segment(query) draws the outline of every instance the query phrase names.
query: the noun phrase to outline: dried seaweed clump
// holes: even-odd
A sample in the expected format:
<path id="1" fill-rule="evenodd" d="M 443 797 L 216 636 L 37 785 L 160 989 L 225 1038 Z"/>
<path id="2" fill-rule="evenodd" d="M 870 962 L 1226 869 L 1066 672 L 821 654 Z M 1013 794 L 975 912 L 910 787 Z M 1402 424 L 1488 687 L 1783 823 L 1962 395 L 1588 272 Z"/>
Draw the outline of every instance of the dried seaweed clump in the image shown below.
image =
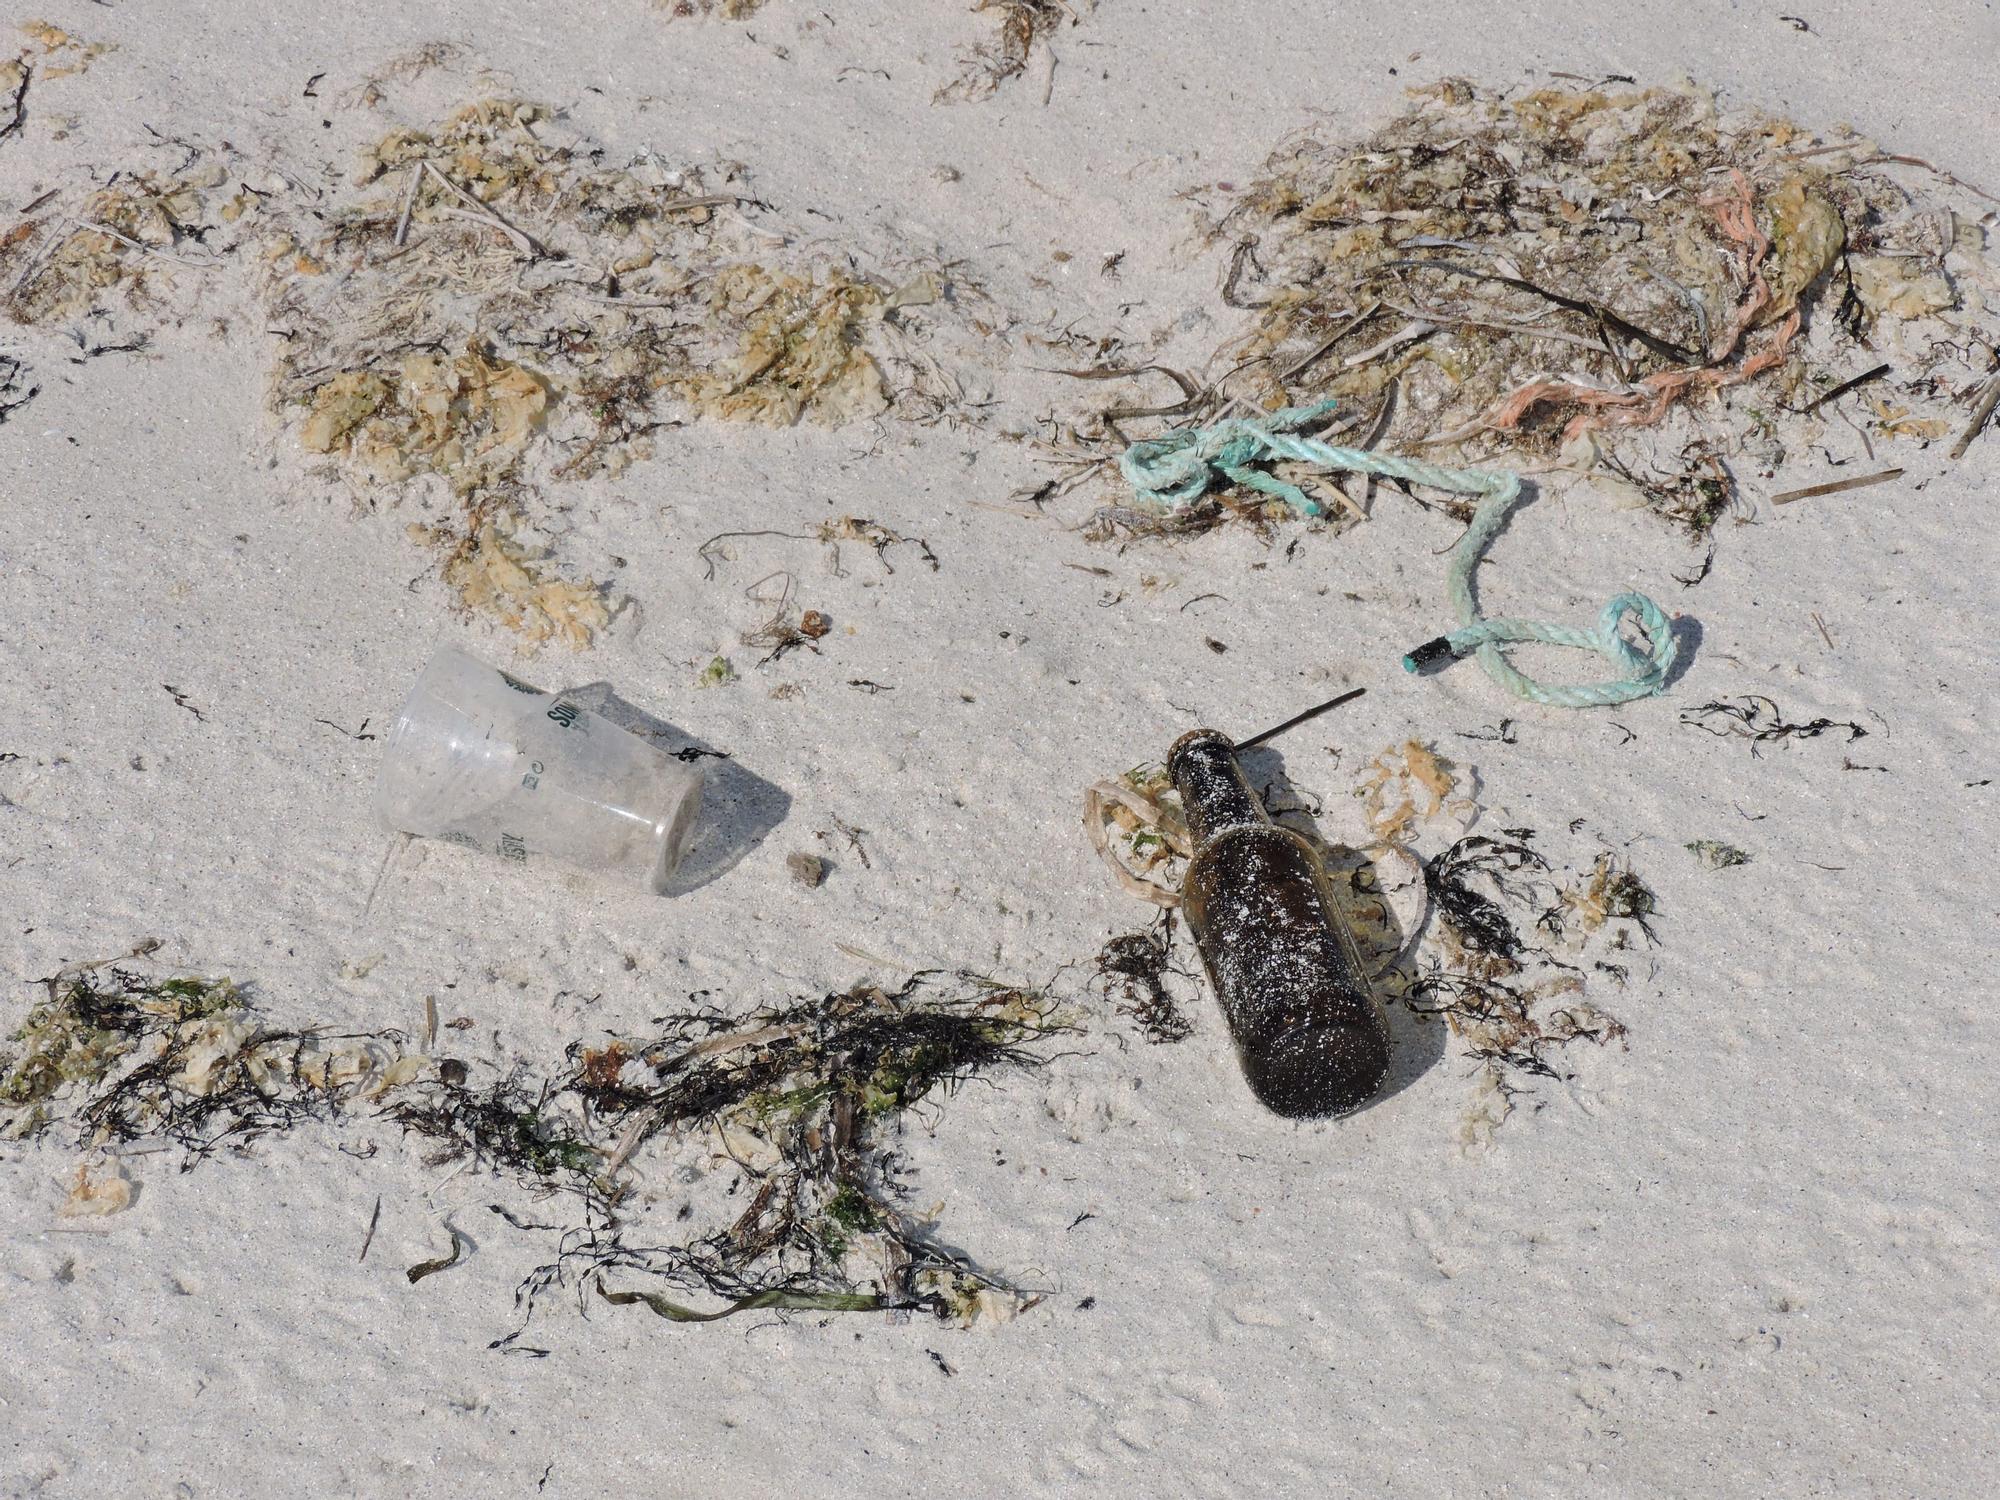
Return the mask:
<path id="1" fill-rule="evenodd" d="M 662 1018 L 651 1039 L 571 1047 L 559 1069 L 540 1077 L 524 1067 L 475 1083 L 466 1062 L 405 1051 L 400 1033 L 341 1034 L 269 1026 L 227 979 L 158 979 L 99 965 L 59 973 L 0 1056 L 0 1139 L 32 1139 L 68 1125 L 86 1151 L 157 1139 L 185 1148 L 184 1170 L 225 1143 L 327 1119 L 365 1102 L 430 1146 L 430 1164 L 466 1159 L 539 1195 L 562 1194 L 581 1204 L 582 1222 L 570 1227 L 508 1219 L 518 1227 L 556 1233 L 555 1256 L 521 1288 L 526 1307 L 557 1287 L 650 1306 L 663 1317 L 696 1322 L 748 1309 L 922 1310 L 966 1322 L 1012 1316 L 1027 1299 L 930 1238 L 925 1219 L 906 1210 L 894 1137 L 906 1110 L 936 1105 L 968 1079 L 1043 1061 L 1035 1045 L 1063 1029 L 1047 996 L 966 976 L 918 975 L 893 992 L 868 985 L 733 1017 L 706 1006 Z M 686 1156 L 675 1180 L 698 1185 L 676 1222 L 699 1216 L 694 1233 L 669 1246 L 643 1243 L 626 1169 L 648 1145 Z M 115 1163 L 84 1162 L 69 1212 L 114 1212 L 131 1191 Z M 692 1292 L 721 1300 L 705 1311 L 678 1300 Z"/>
<path id="2" fill-rule="evenodd" d="M 1096 782 L 1084 791 L 1084 820 L 1086 833 L 1100 859 L 1128 892 L 1170 910 L 1177 905 L 1180 870 L 1193 851 L 1183 806 L 1163 766 L 1154 764 L 1132 768 L 1115 779 Z"/>
<path id="3" fill-rule="evenodd" d="M 1049 38 L 1066 20 L 1074 26 L 1081 18 L 1068 0 L 977 0 L 971 10 L 998 18 L 994 37 L 961 53 L 959 77 L 935 91 L 934 102 L 959 102 L 985 98 L 1025 72 L 1037 43 L 1047 46 Z"/>
<path id="4" fill-rule="evenodd" d="M 543 483 L 616 472 L 651 453 L 655 434 L 690 414 L 773 423 L 852 420 L 884 406 L 879 371 L 861 342 L 883 310 L 884 295 L 861 276 L 804 259 L 777 269 L 756 260 L 777 239 L 746 222 L 743 193 L 690 167 L 668 168 L 649 154 L 617 168 L 543 106 L 510 98 L 469 103 L 432 127 L 391 130 L 365 156 L 352 202 L 269 239 L 265 250 L 271 323 L 285 334 L 272 387 L 274 404 L 309 454 L 325 455 L 356 480 L 392 486 L 435 475 L 457 502 L 457 519 L 425 529 L 450 554 L 498 556 L 478 531 L 502 515 L 514 531 L 533 527 Z M 447 571 L 470 607 L 508 600 L 501 615 L 543 623 L 518 607 L 519 591 L 464 587 L 485 572 Z M 515 557 L 538 588 L 551 581 L 543 569 Z"/>
<path id="5" fill-rule="evenodd" d="M 713 367 L 693 373 L 681 386 L 689 402 L 702 415 L 788 427 L 807 414 L 822 424 L 835 425 L 882 412 L 888 404 L 878 365 L 858 344 L 858 327 L 878 313 L 885 299 L 881 290 L 833 268 L 816 284 L 811 278 L 777 273 L 754 263 L 727 267 L 713 279 L 708 305 L 711 316 L 742 329 L 739 349 Z"/>
<path id="6" fill-rule="evenodd" d="M 542 555 L 517 540 L 515 515 L 501 508 L 492 519 L 476 519 L 470 534 L 458 537 L 445 556 L 442 575 L 469 609 L 489 614 L 534 646 L 555 639 L 574 650 L 586 647 L 593 634 L 609 624 L 610 612 L 597 585 L 586 579 L 582 584 L 548 575 L 541 567 Z"/>
<path id="7" fill-rule="evenodd" d="M 1413 91 L 1410 109 L 1364 141 L 1337 143 L 1308 132 L 1285 143 L 1212 230 L 1232 247 L 1225 299 L 1254 312 L 1250 330 L 1219 353 L 1217 368 L 1237 367 L 1225 393 L 1270 406 L 1338 397 L 1387 419 L 1377 444 L 1447 462 L 1558 462 L 1603 473 L 1648 505 L 1699 533 L 1729 507 L 1738 468 L 1766 473 L 1825 437 L 1828 421 L 1860 422 L 1859 443 L 1940 436 L 1987 379 L 2000 283 L 1986 257 L 1995 220 L 1991 203 L 1946 175 L 1851 136 L 1823 137 L 1779 118 L 1722 115 L 1710 93 L 1691 87 L 1494 93 L 1457 79 Z M 1879 361 L 1893 364 L 1881 381 L 1816 409 L 1814 401 Z"/>
<path id="8" fill-rule="evenodd" d="M 1099 994 L 1114 1001 L 1119 1012 L 1135 1021 L 1146 1040 L 1154 1044 L 1175 1044 L 1193 1034 L 1194 1026 L 1167 983 L 1169 974 L 1184 979 L 1192 977 L 1173 963 L 1176 918 L 1170 909 L 1152 927 L 1114 937 L 1097 956 L 1092 983 Z"/>
<path id="9" fill-rule="evenodd" d="M 937 1244 L 903 1204 L 892 1137 L 904 1112 L 942 1097 L 973 1076 L 1041 1061 L 1031 1045 L 1059 1029 L 1046 996 L 969 979 L 927 973 L 890 992 L 869 985 L 736 1018 L 706 1008 L 667 1018 L 653 1039 L 571 1051 L 574 1070 L 551 1097 L 570 1097 L 615 1141 L 607 1173 L 660 1135 L 700 1144 L 731 1171 L 729 1185 L 708 1195 L 706 1218 L 720 1226 L 671 1245 L 642 1245 L 635 1227 L 607 1221 L 565 1240 L 558 1255 L 522 1288 L 527 1303 L 559 1286 L 647 1307 L 674 1321 L 698 1321 L 762 1307 L 828 1311 L 917 1309 L 960 1321 L 1010 1317 L 1025 1300 L 1017 1291 Z M 691 1292 L 722 1301 L 705 1311 L 682 1300 Z"/>
<path id="10" fill-rule="evenodd" d="M 747 19 L 760 9 L 766 0 L 654 0 L 656 7 L 668 11 L 672 19 L 683 19 L 696 15 L 717 15 L 724 19 L 733 20 Z"/>
<path id="11" fill-rule="evenodd" d="M 47 981 L 47 997 L 32 1009 L 0 1062 L 0 1139 L 33 1139 L 61 1123 L 75 1126 L 80 1146 L 91 1148 L 149 1138 L 170 1140 L 198 1159 L 222 1144 L 334 1113 L 357 1095 L 377 1098 L 432 1068 L 429 1058 L 405 1055 L 392 1034 L 344 1035 L 270 1028 L 259 1019 L 242 990 L 226 979 L 156 978 L 113 968 L 68 970 Z"/>
<path id="12" fill-rule="evenodd" d="M 1423 881 L 1437 924 L 1414 973 L 1397 976 L 1403 999 L 1416 1013 L 1440 1016 L 1475 1065 L 1474 1095 L 1459 1127 L 1463 1144 L 1485 1144 L 1536 1079 L 1564 1079 L 1560 1054 L 1581 1040 L 1603 1045 L 1624 1039 L 1627 1028 L 1586 994 L 1593 974 L 1622 983 L 1627 970 L 1598 954 L 1630 945 L 1625 928 L 1603 935 L 1613 917 L 1631 919 L 1651 937 L 1646 921 L 1652 910 L 1650 891 L 1607 855 L 1599 857 L 1586 881 L 1568 888 L 1533 844 L 1534 830 L 1516 827 L 1498 837 L 1467 835 L 1423 863 Z"/>
<path id="13" fill-rule="evenodd" d="M 228 174 L 219 161 L 198 161 L 174 172 L 145 170 L 123 172 L 76 204 L 58 197 L 45 204 L 40 216 L 22 220 L 0 235 L 0 284 L 8 288 L 0 305 L 14 322 L 34 326 L 71 318 L 108 306 L 115 292 L 131 310 L 157 314 L 169 305 L 169 297 L 234 248 L 217 241 L 218 231 L 247 211 L 246 194 L 227 195 Z"/>
<path id="14" fill-rule="evenodd" d="M 30 49 L 22 54 L 23 62 L 39 53 L 37 75 L 44 82 L 85 74 L 94 62 L 116 48 L 116 44 L 84 40 L 46 20 L 31 20 L 22 24 L 18 30 L 32 43 Z"/>
<path id="15" fill-rule="evenodd" d="M 494 488 L 514 477 L 525 447 L 540 426 L 549 403 L 549 391 L 529 369 L 472 346 L 454 356 L 426 353 L 409 354 L 381 371 L 348 371 L 330 378 L 315 391 L 299 440 L 311 454 L 343 453 L 374 478 L 399 482 L 420 473 L 436 473 L 460 496 Z"/>
<path id="16" fill-rule="evenodd" d="M 1384 846 L 1407 850 L 1418 825 L 1443 815 L 1456 819 L 1461 829 L 1470 827 L 1478 812 L 1474 798 L 1458 794 L 1459 781 L 1454 764 L 1438 755 L 1433 747 L 1413 738 L 1389 747 L 1371 761 L 1355 791 L 1363 800 L 1366 819 L 1377 840 Z"/>

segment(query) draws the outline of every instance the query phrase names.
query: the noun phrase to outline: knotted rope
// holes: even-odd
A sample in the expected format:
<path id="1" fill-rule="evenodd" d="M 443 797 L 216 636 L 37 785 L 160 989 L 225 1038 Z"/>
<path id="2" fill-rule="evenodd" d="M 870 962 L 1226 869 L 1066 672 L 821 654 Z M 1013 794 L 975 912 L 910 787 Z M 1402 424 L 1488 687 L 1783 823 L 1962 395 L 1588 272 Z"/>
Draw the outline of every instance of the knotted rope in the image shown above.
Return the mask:
<path id="1" fill-rule="evenodd" d="M 1676 659 L 1677 645 L 1665 613 L 1644 593 L 1622 593 L 1608 602 L 1593 629 L 1508 617 L 1482 619 L 1474 597 L 1473 576 L 1479 560 L 1523 492 L 1520 477 L 1510 472 L 1454 469 L 1367 450 L 1338 447 L 1300 435 L 1299 430 L 1327 416 L 1337 403 L 1330 400 L 1250 418 L 1231 418 L 1131 444 L 1120 460 L 1120 470 L 1140 501 L 1171 511 L 1191 505 L 1221 477 L 1281 500 L 1308 518 L 1322 515 L 1322 507 L 1301 489 L 1256 466 L 1281 457 L 1325 468 L 1399 480 L 1480 498 L 1475 515 L 1451 554 L 1447 590 L 1462 627 L 1416 648 L 1402 658 L 1407 671 L 1430 671 L 1473 653 L 1490 677 L 1516 696 L 1552 706 L 1584 707 L 1616 704 L 1660 693 Z M 1585 685 L 1547 685 L 1513 667 L 1501 646 L 1533 642 L 1589 649 L 1604 657 L 1620 674 L 1616 679 Z M 1627 614 L 1635 614 L 1650 643 L 1644 653 L 1623 639 L 1618 628 Z"/>

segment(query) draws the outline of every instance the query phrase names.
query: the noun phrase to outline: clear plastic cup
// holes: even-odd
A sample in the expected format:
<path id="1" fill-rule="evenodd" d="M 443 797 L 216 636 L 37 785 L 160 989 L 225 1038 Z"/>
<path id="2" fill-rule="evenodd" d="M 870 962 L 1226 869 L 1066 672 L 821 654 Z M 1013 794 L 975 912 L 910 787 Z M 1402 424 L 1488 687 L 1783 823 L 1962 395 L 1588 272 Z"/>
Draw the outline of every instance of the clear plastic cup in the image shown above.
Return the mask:
<path id="1" fill-rule="evenodd" d="M 658 894 L 664 891 L 688 844 L 699 806 L 703 773 L 590 710 L 531 686 L 455 649 L 443 648 L 429 662 L 386 735 L 377 791 L 377 814 L 388 828 L 484 850 L 519 864 L 548 856 Z"/>

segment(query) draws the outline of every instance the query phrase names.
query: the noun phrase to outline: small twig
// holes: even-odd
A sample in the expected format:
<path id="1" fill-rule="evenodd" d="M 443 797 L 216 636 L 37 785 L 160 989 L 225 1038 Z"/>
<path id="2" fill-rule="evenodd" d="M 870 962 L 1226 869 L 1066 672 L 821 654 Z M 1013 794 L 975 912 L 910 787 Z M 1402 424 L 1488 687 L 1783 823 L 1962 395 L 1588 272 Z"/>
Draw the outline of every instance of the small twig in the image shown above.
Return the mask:
<path id="1" fill-rule="evenodd" d="M 1978 403 L 1970 420 L 1947 454 L 1953 462 L 1961 458 L 2000 404 L 2000 376 L 1996 376 L 1989 381 L 1985 393 Z"/>
<path id="2" fill-rule="evenodd" d="M 532 259 L 548 258 L 549 252 L 529 234 L 510 223 L 473 195 L 459 186 L 431 161 L 425 160 L 419 165 L 467 207 L 462 213 L 444 209 L 455 217 L 468 217 L 487 224 L 503 233 L 525 254 Z"/>
<path id="3" fill-rule="evenodd" d="M 1801 415 L 1810 415 L 1826 404 L 1888 373 L 1892 367 L 1887 363 L 1883 363 L 1838 385 L 1814 399 L 1799 411 Z"/>
<path id="4" fill-rule="evenodd" d="M 423 176 L 422 163 L 411 168 L 407 187 L 402 202 L 393 240 L 394 246 L 400 248 L 405 244 L 414 207 Z"/>
<path id="5" fill-rule="evenodd" d="M 1828 645 L 1829 649 L 1835 649 L 1835 643 L 1823 619 L 1818 613 L 1813 612 L 1811 618 Z"/>
<path id="6" fill-rule="evenodd" d="M 1521 278 L 1479 270 L 1444 260 L 1410 259 L 1384 262 L 1381 269 L 1435 269 L 1476 280 L 1498 283 L 1531 293 L 1568 310 L 1589 316 L 1647 347 L 1655 353 L 1681 364 L 1699 363 L 1696 353 L 1643 329 L 1602 304 L 1550 290 Z"/>
<path id="7" fill-rule="evenodd" d="M 2000 204 L 2000 198 L 1964 181 L 1946 170 L 1920 157 L 1904 154 L 1882 153 L 1857 160 L 1854 165 L 1897 164 L 1917 167 L 1930 172 L 1941 179 L 1990 203 Z"/>
<path id="8" fill-rule="evenodd" d="M 1673 574 L 1674 579 L 1685 588 L 1691 588 L 1702 582 L 1712 570 L 1717 550 L 1715 541 L 1711 536 L 1706 554 L 1700 566 L 1690 575 Z"/>
<path id="9" fill-rule="evenodd" d="M 1262 300 L 1251 302 L 1237 300 L 1236 292 L 1246 264 L 1257 268 L 1261 276 L 1262 268 L 1254 255 L 1259 242 L 1254 235 L 1239 241 L 1234 249 L 1228 274 L 1220 294 L 1225 305 L 1236 309 L 1253 310 L 1267 306 L 1267 302 Z"/>
<path id="10" fill-rule="evenodd" d="M 382 1197 L 378 1194 L 375 1198 L 374 1204 L 357 1260 L 364 1261 L 374 1238 L 379 1221 Z"/>
<path id="11" fill-rule="evenodd" d="M 1379 444 L 1392 420 L 1400 389 L 1399 378 L 1393 376 L 1383 387 L 1382 398 L 1369 430 L 1356 446 L 1363 450 L 1372 450 Z M 1375 476 L 1370 475 L 1371 485 Z"/>
<path id="12" fill-rule="evenodd" d="M 831 819 L 835 827 L 847 841 L 848 845 L 860 860 L 864 868 L 872 868 L 869 857 L 861 837 L 867 830 L 849 825 L 836 815 Z"/>
<path id="13" fill-rule="evenodd" d="M 1344 368 L 1353 368 L 1367 363 L 1401 344 L 1426 338 L 1437 331 L 1437 325 L 1420 320 L 1413 321 L 1371 348 L 1346 357 L 1342 362 Z"/>
<path id="14" fill-rule="evenodd" d="M 1046 372 L 1083 380 L 1108 380 L 1135 376 L 1155 372 L 1163 374 L 1175 382 L 1186 398 L 1193 399 L 1202 394 L 1202 388 L 1189 377 L 1169 367 L 1157 363 L 1133 367 L 1071 368 L 1036 367 Z"/>
<path id="15" fill-rule="evenodd" d="M 1422 322 L 1445 326 L 1474 327 L 1526 337 L 1555 341 L 1609 354 L 1619 368 L 1620 379 L 1629 382 L 1631 373 L 1624 366 L 1615 349 L 1605 338 L 1591 339 L 1562 330 L 1474 318 L 1461 314 L 1382 304 L 1392 310 Z"/>
<path id="16" fill-rule="evenodd" d="M 370 719 L 364 718 L 356 731 L 349 731 L 334 721 L 324 718 L 315 718 L 313 722 L 331 727 L 348 738 L 358 741 L 368 741 L 378 739 L 377 735 L 367 732 L 366 727 Z"/>
<path id="17" fill-rule="evenodd" d="M 716 207 L 732 207 L 746 203 L 757 204 L 760 200 L 733 194 L 712 194 L 667 202 L 658 206 L 658 213 L 669 213 Z"/>
<path id="18" fill-rule="evenodd" d="M 1893 480 L 1902 476 L 1905 471 L 1900 467 L 1870 475 L 1813 485 L 1772 496 L 1773 504 L 1784 504 L 1803 499 L 1835 494 Z"/>
<path id="19" fill-rule="evenodd" d="M 163 689 L 168 692 L 175 704 L 189 712 L 200 722 L 205 722 L 205 716 L 202 710 L 193 703 L 186 694 L 170 684 L 162 684 Z"/>
<path id="20" fill-rule="evenodd" d="M 11 118 L 6 124 L 0 124 L 0 141 L 24 129 L 26 116 L 25 102 L 33 75 L 33 66 L 25 61 L 21 64 L 22 76 L 9 104 Z"/>
<path id="21" fill-rule="evenodd" d="M 111 227 L 97 222 L 78 219 L 71 221 L 78 230 L 87 230 L 100 233 L 138 252 L 193 269 L 211 269 L 215 261 L 194 261 L 146 244 Z"/>
<path id="22" fill-rule="evenodd" d="M 1288 383 L 1330 351 L 1342 338 L 1371 319 L 1384 305 L 1378 300 L 1355 314 L 1311 351 L 1292 366 L 1281 373 L 1280 380 Z"/>
<path id="23" fill-rule="evenodd" d="M 1237 743 L 1233 748 L 1239 752 L 1256 747 L 1295 727 L 1363 695 L 1367 689 L 1358 686 Z"/>

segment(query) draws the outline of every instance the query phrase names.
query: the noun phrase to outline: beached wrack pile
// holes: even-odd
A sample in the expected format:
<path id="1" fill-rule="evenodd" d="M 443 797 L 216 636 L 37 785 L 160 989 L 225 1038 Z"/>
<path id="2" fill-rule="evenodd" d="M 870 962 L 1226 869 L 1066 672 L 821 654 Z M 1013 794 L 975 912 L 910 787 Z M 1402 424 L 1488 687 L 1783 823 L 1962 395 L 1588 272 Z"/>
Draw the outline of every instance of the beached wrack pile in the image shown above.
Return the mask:
<path id="1" fill-rule="evenodd" d="M 1411 108 L 1366 139 L 1341 141 L 1312 130 L 1287 141 L 1209 223 L 1225 302 L 1250 314 L 1246 327 L 1215 352 L 1212 383 L 1171 411 L 1176 422 L 1205 417 L 1230 396 L 1264 408 L 1339 399 L 1350 441 L 1443 462 L 1583 470 L 1699 535 L 1733 507 L 1742 482 L 1768 477 L 1824 442 L 1857 458 L 1883 444 L 1924 443 L 1965 429 L 2000 369 L 2000 278 L 1992 263 L 1997 201 L 1916 158 L 1886 152 L 1869 140 L 1756 114 L 1727 115 L 1699 88 L 1542 89 L 1503 96 L 1461 80 L 1412 90 Z"/>
<path id="2" fill-rule="evenodd" d="M 507 1196 L 540 1200 L 528 1214 L 498 1204 L 492 1211 L 515 1229 L 542 1236 L 551 1256 L 518 1290 L 524 1324 L 552 1293 L 647 1307 L 666 1319 L 698 1322 L 746 1310 L 923 1311 L 962 1322 L 1007 1318 L 1032 1299 L 933 1239 L 929 1217 L 909 1210 L 896 1139 L 908 1111 L 934 1112 L 965 1079 L 1039 1065 L 1060 1025 L 1046 996 L 961 975 L 921 974 L 893 992 L 870 985 L 731 1016 L 700 996 L 645 1037 L 574 1045 L 551 1073 L 495 1072 L 448 1055 L 458 1026 L 430 1014 L 424 1036 L 272 1026 L 244 991 L 226 980 L 154 977 L 124 963 L 73 968 L 47 981 L 45 995 L 0 1053 L 0 1141 L 69 1134 L 82 1150 L 65 1213 L 115 1214 L 133 1200 L 124 1148 L 141 1141 L 179 1146 L 184 1170 L 208 1156 L 305 1123 L 364 1115 L 398 1124 L 432 1166 L 463 1162 L 500 1180 Z M 466 1238 L 452 1227 L 449 1259 L 409 1268 L 412 1282 L 460 1259 Z M 672 1181 L 679 1208 L 635 1186 Z"/>
<path id="3" fill-rule="evenodd" d="M 267 245 L 270 320 L 282 344 L 272 399 L 308 454 L 323 456 L 357 484 L 399 488 L 419 479 L 433 518 L 411 529 L 443 554 L 445 577 L 468 605 L 492 611 L 533 641 L 556 637 L 580 645 L 608 616 L 595 585 L 560 581 L 544 569 L 531 536 L 548 484 L 617 471 L 652 452 L 656 433 L 695 417 L 776 425 L 849 422 L 889 408 L 881 366 L 867 346 L 889 315 L 939 298 L 938 278 L 914 269 L 899 286 L 855 268 L 846 257 L 802 251 L 752 220 L 763 207 L 731 172 L 668 166 L 648 156 L 618 168 L 564 130 L 550 110 L 513 99 L 470 103 L 433 127 L 392 131 L 372 148 L 345 205 Z"/>

